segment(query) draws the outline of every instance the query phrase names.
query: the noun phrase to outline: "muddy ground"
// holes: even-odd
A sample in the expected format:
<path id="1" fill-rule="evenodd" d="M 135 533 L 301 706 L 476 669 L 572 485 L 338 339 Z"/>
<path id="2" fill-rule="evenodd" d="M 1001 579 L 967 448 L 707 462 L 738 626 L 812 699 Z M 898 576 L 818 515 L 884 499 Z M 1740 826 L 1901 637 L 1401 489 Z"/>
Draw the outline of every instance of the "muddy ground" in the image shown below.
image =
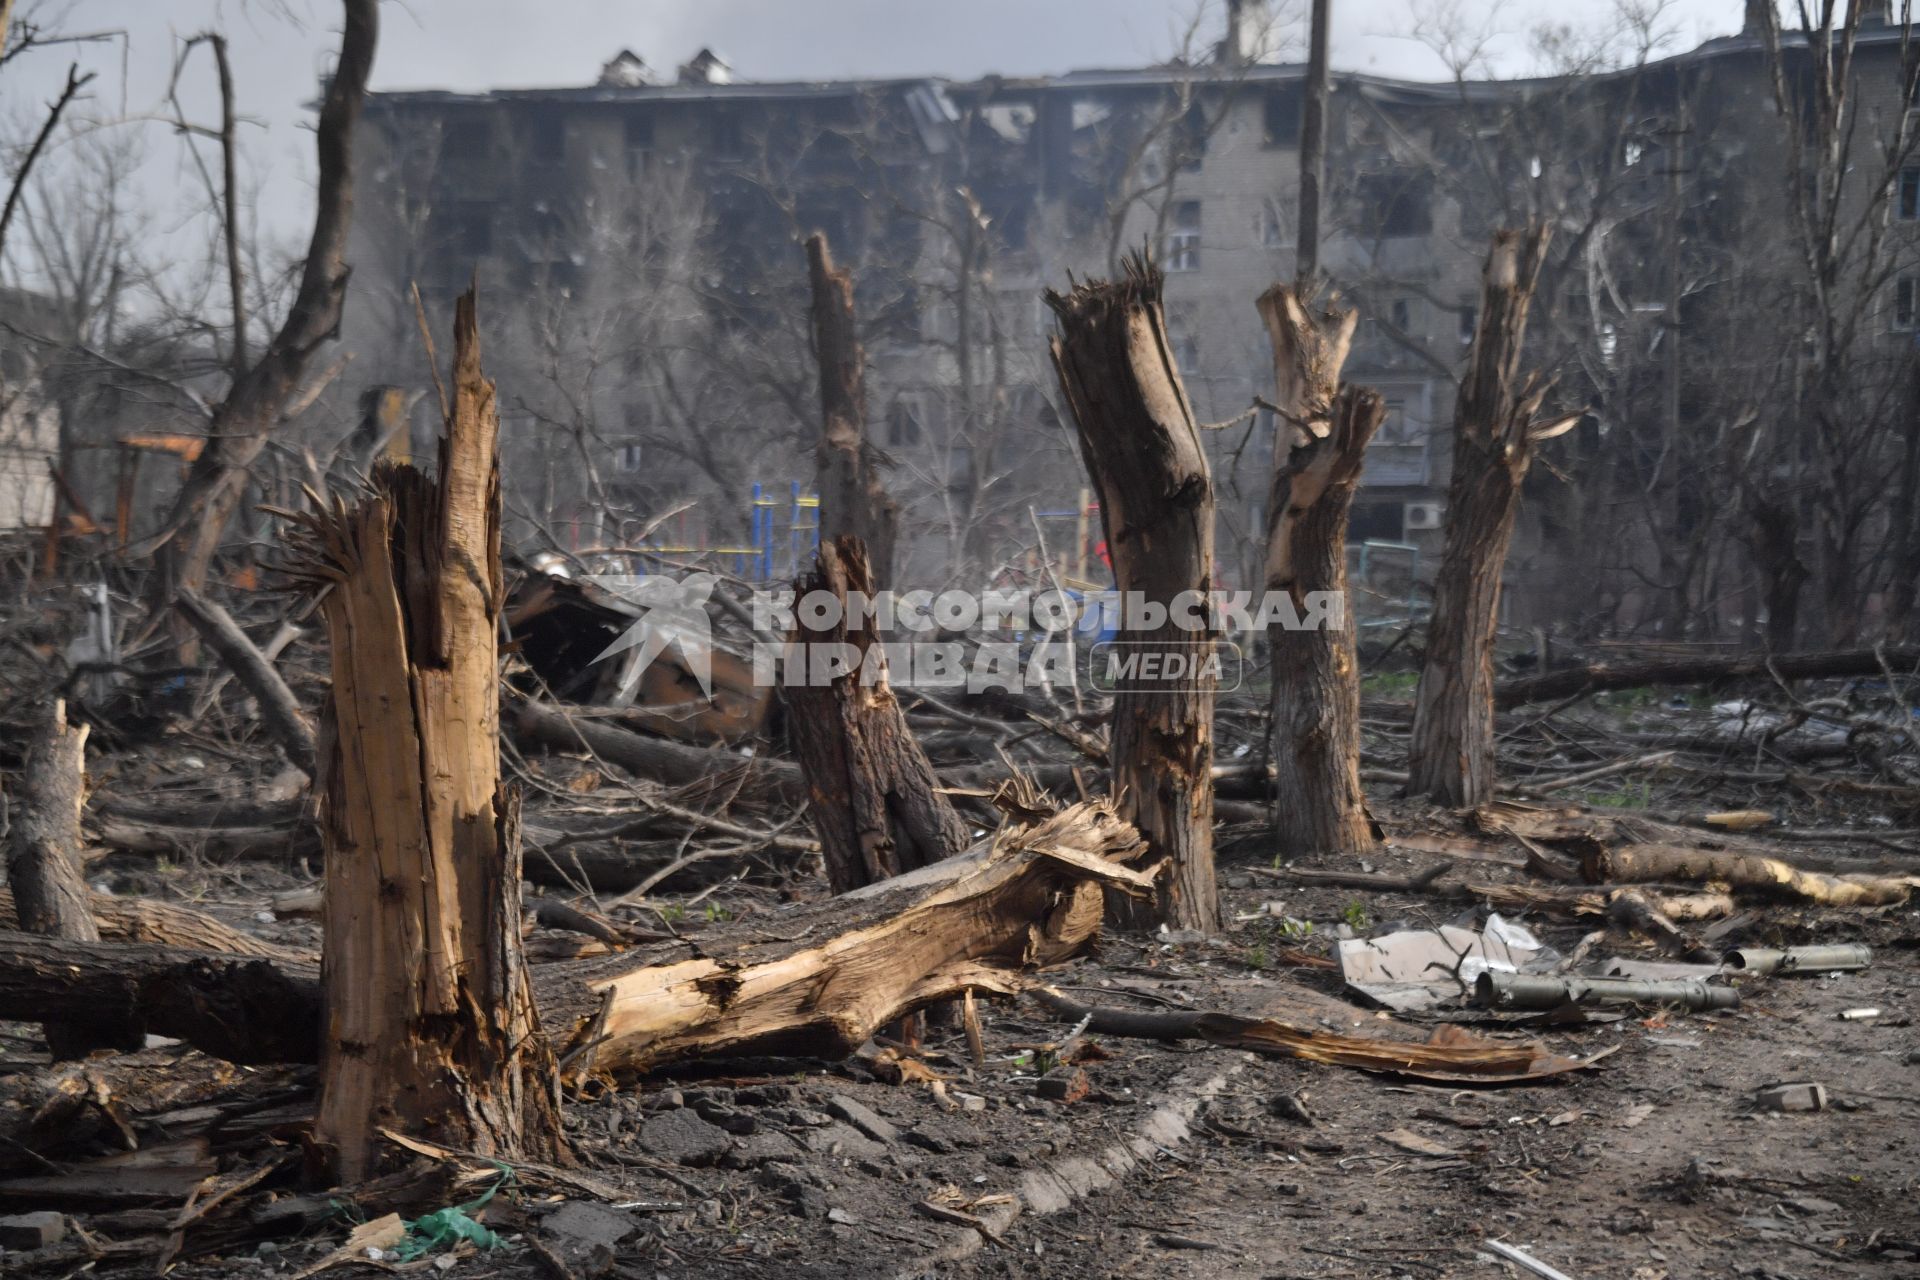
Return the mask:
<path id="1" fill-rule="evenodd" d="M 1920 976 L 1914 908 L 1839 911 L 1772 906 L 1756 914 L 1746 942 L 1869 941 L 1877 959 L 1864 973 L 1751 980 L 1738 1010 L 1694 1015 L 1642 1009 L 1591 1026 L 1511 1028 L 1471 1009 L 1436 1013 L 1496 1036 L 1529 1036 L 1577 1058 L 1616 1049 L 1593 1069 L 1527 1088 L 1454 1089 L 1214 1048 L 1094 1037 L 1084 1069 L 1092 1093 L 1069 1104 L 1038 1097 L 1034 1050 L 1069 1029 L 1033 1005 L 985 1008 L 986 1068 L 973 1070 L 958 1032 L 933 1031 L 929 1061 L 943 1085 L 882 1083 L 863 1062 L 716 1062 L 573 1102 L 568 1116 L 588 1165 L 624 1200 L 507 1188 L 482 1215 L 506 1241 L 494 1251 L 463 1246 L 400 1267 L 470 1277 L 535 1275 L 696 1276 L 1432 1277 L 1525 1274 L 1485 1251 L 1484 1240 L 1507 1241 L 1573 1278 L 1920 1276 L 1915 1146 L 1920 1104 L 1920 1034 L 1911 1021 Z M 1264 873 L 1256 839 L 1222 855 L 1229 933 L 1209 944 L 1119 937 L 1055 978 L 1076 999 L 1124 1008 L 1219 1008 L 1371 1034 L 1424 1038 L 1421 1019 L 1388 1016 L 1343 995 L 1333 971 L 1295 962 L 1328 956 L 1334 936 L 1443 922 L 1472 913 L 1472 904 L 1430 896 L 1297 887 Z M 298 877 L 251 868 L 178 866 L 121 873 L 292 945 L 313 941 L 312 924 L 268 922 L 267 897 Z M 341 1221 L 176 1263 L 180 1277 L 298 1276 L 340 1246 L 350 1223 Z M 73 1242 L 0 1262 L 4 1274 L 152 1271 L 135 1257 L 93 1261 Z M 1758 1087 L 1806 1079 L 1827 1087 L 1829 1109 L 1802 1115 L 1756 1110 Z M 34 1066 L 37 1027 L 0 1028 L 0 1073 Z M 1544 940 L 1569 953 L 1585 932 L 1581 925 L 1527 918 Z M 1387 852 L 1369 862 L 1381 872 L 1416 870 L 1432 858 Z M 1381 799 L 1383 814 L 1399 830 L 1437 821 Z M 1114 1151 L 1145 1136 L 1148 1157 L 1116 1176 Z M 931 1216 L 923 1202 L 982 1219 L 984 1230 Z M 1652 955 L 1615 933 L 1600 953 Z M 1841 1011 L 1867 1007 L 1879 1016 L 1844 1022 Z"/>

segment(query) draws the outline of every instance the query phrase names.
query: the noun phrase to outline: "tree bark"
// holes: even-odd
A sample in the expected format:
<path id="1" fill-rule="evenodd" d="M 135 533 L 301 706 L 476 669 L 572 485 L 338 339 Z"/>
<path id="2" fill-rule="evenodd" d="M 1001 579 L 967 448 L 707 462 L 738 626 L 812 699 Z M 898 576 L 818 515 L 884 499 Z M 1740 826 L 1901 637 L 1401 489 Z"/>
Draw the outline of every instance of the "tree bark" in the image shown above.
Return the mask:
<path id="1" fill-rule="evenodd" d="M 181 586 L 175 605 L 257 701 L 265 727 L 286 752 L 290 762 L 311 777 L 315 770 L 316 748 L 312 729 L 297 699 L 274 668 L 225 610 L 196 593 L 191 587 Z"/>
<path id="2" fill-rule="evenodd" d="M 1219 925 L 1213 851 L 1212 714 L 1218 671 L 1215 637 L 1205 604 L 1213 586 L 1214 510 L 1209 463 L 1167 340 L 1161 300 L 1162 276 L 1150 259 L 1129 258 L 1124 280 L 1078 284 L 1067 295 L 1046 294 L 1059 322 L 1051 352 L 1094 488 L 1119 590 L 1126 604 L 1118 646 L 1108 654 L 1115 678 L 1111 733 L 1112 785 L 1122 813 L 1172 865 L 1149 919 L 1126 902 L 1115 904 L 1121 920 L 1213 932 Z M 1129 670 L 1121 663 L 1151 657 L 1182 672 L 1171 679 L 1154 679 L 1138 664 Z M 1157 608 L 1166 614 L 1156 626 L 1148 611 Z"/>
<path id="3" fill-rule="evenodd" d="M 792 657 L 804 662 L 808 646 L 831 646 L 859 656 L 849 672 L 819 686 L 804 680 L 784 687 L 795 754 L 808 786 L 810 815 L 820 837 L 829 883 L 837 894 L 943 860 L 967 847 L 969 830 L 937 788 L 940 784 L 910 728 L 888 681 L 883 652 L 873 648 L 874 634 L 868 627 L 849 627 L 845 605 L 850 592 L 871 598 L 874 591 L 859 538 L 844 535 L 821 544 L 816 571 L 797 585 Z M 842 602 L 840 622 L 822 630 L 806 630 L 799 598 L 814 592 L 830 593 Z"/>
<path id="4" fill-rule="evenodd" d="M 1480 315 L 1465 375 L 1456 400 L 1455 439 L 1444 550 L 1436 581 L 1426 660 L 1419 682 L 1410 751 L 1408 792 L 1460 808 L 1492 799 L 1495 784 L 1493 656 L 1503 567 L 1517 516 L 1521 484 L 1531 462 L 1535 443 L 1570 428 L 1576 418 L 1536 424 L 1535 416 L 1551 385 L 1537 376 L 1522 381 L 1519 368 L 1529 310 L 1551 233 L 1545 224 L 1497 231 L 1484 270 Z"/>
<path id="5" fill-rule="evenodd" d="M 857 334 L 851 272 L 835 266 L 825 235 L 815 232 L 806 241 L 812 297 L 811 322 L 820 375 L 822 430 L 816 453 L 821 542 L 851 534 L 864 542 L 871 580 L 880 588 L 891 586 L 899 513 L 879 477 L 877 451 L 866 436 L 865 355 Z"/>
<path id="6" fill-rule="evenodd" d="M 481 371 L 474 295 L 469 291 L 456 304 L 453 397 L 435 480 L 404 464 L 376 468 L 371 495 L 351 510 L 333 509 L 308 516 L 312 573 L 332 583 L 324 603 L 334 658 L 320 829 L 326 849 L 325 966 L 327 1026 L 316 1134 L 341 1182 L 361 1181 L 378 1169 L 377 1130 L 384 1127 L 499 1158 L 564 1158 L 553 1053 L 536 1016 L 520 943 L 518 798 L 499 781 L 498 637 L 502 604 L 498 427 L 494 387 Z"/>
<path id="7" fill-rule="evenodd" d="M 96 943 L 101 935 L 90 910 L 91 895 L 82 872 L 82 814 L 85 798 L 85 746 L 89 727 L 68 723 L 64 701 L 55 701 L 30 750 L 21 779 L 20 811 L 15 819 L 7 854 L 8 879 L 13 895 L 13 914 L 24 931 L 54 939 Z M 43 1022 L 43 1031 L 55 1061 L 83 1057 L 97 1047 L 138 1047 L 87 1013 L 83 1004 L 71 1018 Z"/>
<path id="8" fill-rule="evenodd" d="M 347 285 L 346 253 L 353 205 L 352 144 L 374 58 L 378 27 L 378 0 L 344 0 L 345 23 L 339 57 L 325 91 L 317 127 L 318 175 L 315 222 L 298 290 L 285 320 L 259 359 L 237 379 L 210 422 L 206 447 L 192 465 L 160 534 L 140 550 L 160 552 L 151 600 L 156 615 L 174 600 L 181 586 L 201 590 L 226 525 L 241 501 L 249 472 L 314 353 L 337 333 Z"/>
<path id="9" fill-rule="evenodd" d="M 1148 895 L 1154 873 L 1131 868 L 1147 850 L 1137 831 L 1096 800 L 982 841 L 966 854 L 760 923 L 700 937 L 700 954 L 690 959 L 685 942 L 639 948 L 611 956 L 536 966 L 532 972 L 542 1018 L 566 1051 L 570 1071 L 645 1070 L 709 1055 L 766 1053 L 842 1057 L 905 1014 L 973 990 L 1004 993 L 1022 989 L 1027 972 L 1081 955 L 1099 933 L 1103 889 Z M 296 961 L 252 959 L 152 945 L 56 942 L 0 930 L 0 1019 L 15 1020 L 74 1005 L 95 1005 L 135 1027 L 181 1038 L 211 1054 L 237 1062 L 312 1061 L 320 1054 L 321 996 L 315 970 Z M 339 1059 L 338 1046 L 328 1044 L 326 1066 Z"/>
<path id="10" fill-rule="evenodd" d="M 1386 412 L 1380 395 L 1358 387 L 1339 391 L 1339 376 L 1357 319 L 1356 312 L 1336 304 L 1315 311 L 1297 289 L 1276 284 L 1257 303 L 1274 349 L 1277 405 L 1290 420 L 1280 425 L 1286 451 L 1278 449 L 1268 508 L 1266 590 L 1289 595 L 1304 617 L 1308 593 L 1330 593 L 1338 603 L 1337 625 L 1271 629 L 1274 820 L 1277 849 L 1284 857 L 1319 852 L 1356 853 L 1375 847 L 1377 837 L 1360 782 L 1360 681 L 1353 619 L 1346 614 L 1346 533 L 1348 517 L 1367 449 Z"/>

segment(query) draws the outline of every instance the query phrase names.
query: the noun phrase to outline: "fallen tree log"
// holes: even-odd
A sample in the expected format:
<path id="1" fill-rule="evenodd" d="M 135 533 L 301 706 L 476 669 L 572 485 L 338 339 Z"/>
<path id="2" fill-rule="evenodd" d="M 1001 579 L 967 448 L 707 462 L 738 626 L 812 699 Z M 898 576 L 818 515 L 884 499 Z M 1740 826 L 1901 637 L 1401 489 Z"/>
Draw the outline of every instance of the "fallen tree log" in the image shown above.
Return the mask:
<path id="1" fill-rule="evenodd" d="M 1038 1003 L 1065 1020 L 1086 1021 L 1088 1030 L 1098 1034 L 1158 1040 L 1199 1039 L 1220 1046 L 1444 1084 L 1523 1084 L 1591 1066 L 1612 1049 L 1582 1060 L 1555 1055 L 1538 1043 L 1491 1041 L 1445 1025 L 1426 1043 L 1353 1036 L 1271 1019 L 1259 1019 L 1212 1011 L 1143 1012 L 1088 1006 L 1072 1000 L 1051 988 L 1037 987 L 1031 991 Z"/>
<path id="2" fill-rule="evenodd" d="M 542 1020 L 571 1076 L 605 1068 L 643 1070 L 698 1056 L 755 1053 L 843 1056 L 904 1014 L 971 991 L 1012 992 L 1023 987 L 1025 972 L 1078 956 L 1098 933 L 1104 890 L 1149 895 L 1155 873 L 1130 867 L 1147 849 L 1138 832 L 1098 801 L 1073 806 L 1033 827 L 1004 833 L 957 857 L 775 918 L 771 938 L 736 927 L 730 934 L 699 936 L 699 956 L 688 958 L 688 942 L 654 944 L 607 957 L 535 966 L 531 975 Z M 212 1055 L 244 1063 L 316 1061 L 321 1023 L 318 970 L 310 965 L 143 944 L 58 942 L 0 930 L 0 1020 L 36 1019 L 49 1010 L 91 1005 L 126 1026 L 182 1039 Z"/>
<path id="3" fill-rule="evenodd" d="M 1586 880 L 1597 883 L 1691 882 L 1724 884 L 1732 889 L 1754 891 L 1777 897 L 1797 898 L 1829 906 L 1896 905 L 1907 901 L 1920 876 L 1880 877 L 1865 875 L 1838 875 L 1804 870 L 1784 861 L 1759 855 L 1652 844 L 1609 846 L 1594 841 L 1583 850 L 1581 871 Z"/>
<path id="4" fill-rule="evenodd" d="M 305 958 L 294 952 L 243 932 L 205 914 L 162 900 L 89 893 L 87 904 L 102 940 L 151 943 L 235 955 L 286 958 Z M 14 910 L 13 890 L 0 886 L 0 917 L 12 918 Z"/>
<path id="5" fill-rule="evenodd" d="M 695 747 L 637 734 L 540 701 L 524 700 L 515 708 L 510 721 L 515 738 L 523 744 L 563 751 L 587 751 L 635 775 L 675 786 L 698 785 L 712 795 L 731 795 L 742 771 L 749 775 L 738 793 L 744 800 L 767 799 L 790 805 L 803 803 L 807 791 L 798 766 L 790 761 L 760 757 L 747 761 L 732 752 Z"/>
<path id="6" fill-rule="evenodd" d="M 315 770 L 316 747 L 313 729 L 294 694 L 267 659 L 226 611 L 198 594 L 190 586 L 182 585 L 177 592 L 174 606 L 222 660 L 256 701 L 264 726 L 285 751 L 290 762 L 312 778 Z"/>
<path id="7" fill-rule="evenodd" d="M 1833 651 L 1771 656 L 1763 654 L 1716 656 L 1635 663 L 1594 663 L 1501 682 L 1494 689 L 1495 704 L 1501 709 L 1611 690 L 1778 676 L 1782 680 L 1885 676 L 1887 670 L 1910 673 L 1920 667 L 1920 648 Z"/>

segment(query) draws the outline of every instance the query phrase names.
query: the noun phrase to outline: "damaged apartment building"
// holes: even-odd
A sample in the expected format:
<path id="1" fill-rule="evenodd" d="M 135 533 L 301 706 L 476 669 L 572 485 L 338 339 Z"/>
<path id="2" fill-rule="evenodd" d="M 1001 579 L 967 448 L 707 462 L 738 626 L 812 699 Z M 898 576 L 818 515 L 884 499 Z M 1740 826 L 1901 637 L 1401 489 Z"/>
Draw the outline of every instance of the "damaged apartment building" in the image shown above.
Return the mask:
<path id="1" fill-rule="evenodd" d="M 1261 59 L 1252 4 L 1231 3 L 1224 39 L 1158 66 L 1018 78 L 757 82 L 706 48 L 669 73 L 624 50 L 583 88 L 386 92 L 370 96 L 347 337 L 363 385 L 428 386 L 410 285 L 437 318 L 472 277 L 508 305 L 482 307 L 506 423 L 510 514 L 523 541 L 576 550 L 634 545 L 743 549 L 756 534 L 755 493 L 784 495 L 811 478 L 818 386 L 808 343 L 804 238 L 820 230 L 854 275 L 868 364 L 868 431 L 893 462 L 889 481 L 907 515 L 906 576 L 934 584 L 994 571 L 1042 531 L 1056 551 L 1073 542 L 1084 479 L 1048 364 L 1046 289 L 1119 271 L 1125 255 L 1149 245 L 1165 274 L 1168 327 L 1197 418 L 1213 425 L 1224 585 L 1255 586 L 1274 423 L 1250 407 L 1272 384 L 1272 354 L 1252 303 L 1269 283 L 1293 275 L 1304 67 Z M 1579 238 L 1604 221 L 1617 262 L 1584 257 L 1550 286 L 1581 331 L 1540 326 L 1569 396 L 1591 401 L 1586 450 L 1626 412 L 1621 385 L 1657 404 L 1683 267 L 1663 246 L 1684 232 L 1726 233 L 1728 175 L 1758 186 L 1748 117 L 1770 107 L 1764 50 L 1752 30 L 1661 60 L 1573 79 L 1417 83 L 1336 71 L 1332 84 L 1323 266 L 1364 317 L 1345 376 L 1380 390 L 1389 405 L 1352 512 L 1352 542 L 1387 544 L 1402 565 L 1437 559 L 1444 514 L 1454 382 L 1471 339 L 1486 237 L 1500 223 L 1545 215 Z M 1574 496 L 1534 497 L 1510 573 L 1552 580 L 1552 543 L 1594 536 Z M 1861 73 L 1898 50 L 1884 21 L 1862 35 Z"/>

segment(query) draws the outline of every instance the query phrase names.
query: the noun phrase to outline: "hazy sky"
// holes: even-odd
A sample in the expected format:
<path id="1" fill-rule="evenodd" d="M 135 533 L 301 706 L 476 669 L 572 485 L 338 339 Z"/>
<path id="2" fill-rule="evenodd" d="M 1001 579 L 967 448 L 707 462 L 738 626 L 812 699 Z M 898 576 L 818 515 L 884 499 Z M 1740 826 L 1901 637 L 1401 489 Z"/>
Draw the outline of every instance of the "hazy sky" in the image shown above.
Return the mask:
<path id="1" fill-rule="evenodd" d="M 386 0 L 374 88 L 476 88 L 591 83 L 601 63 L 625 46 L 667 73 L 704 44 L 721 51 L 742 79 L 793 79 L 912 74 L 1028 74 L 1156 61 L 1177 50 L 1201 0 L 533 0 Z M 114 33 L 110 40 L 42 49 L 0 71 L 0 136 L 15 140 L 31 130 L 73 59 L 99 74 L 79 117 L 105 122 L 164 111 L 166 79 L 180 38 L 212 27 L 230 38 L 244 129 L 243 153 L 259 189 L 262 220 L 279 238 L 304 239 L 313 148 L 304 105 L 316 95 L 316 76 L 337 36 L 339 5 L 328 0 L 17 0 L 22 16 L 40 16 L 67 33 Z M 1491 47 L 1504 72 L 1527 70 L 1528 32 L 1544 20 L 1589 25 L 1605 20 L 1613 5 L 1604 0 L 1335 0 L 1334 65 L 1412 78 L 1444 76 L 1443 65 L 1408 33 L 1415 9 L 1455 8 L 1470 24 L 1504 33 Z M 1743 0 L 1667 0 L 1663 17 L 1676 49 L 1739 27 Z M 144 173 L 160 209 L 173 200 L 183 218 L 197 189 L 171 131 L 149 124 L 152 156 Z M 213 119 L 211 63 L 203 58 L 188 69 L 189 106 L 203 120 Z M 1222 0 L 1203 0 L 1199 26 L 1207 41 L 1217 37 Z M 1297 20 L 1283 31 L 1297 49 L 1302 40 Z"/>

